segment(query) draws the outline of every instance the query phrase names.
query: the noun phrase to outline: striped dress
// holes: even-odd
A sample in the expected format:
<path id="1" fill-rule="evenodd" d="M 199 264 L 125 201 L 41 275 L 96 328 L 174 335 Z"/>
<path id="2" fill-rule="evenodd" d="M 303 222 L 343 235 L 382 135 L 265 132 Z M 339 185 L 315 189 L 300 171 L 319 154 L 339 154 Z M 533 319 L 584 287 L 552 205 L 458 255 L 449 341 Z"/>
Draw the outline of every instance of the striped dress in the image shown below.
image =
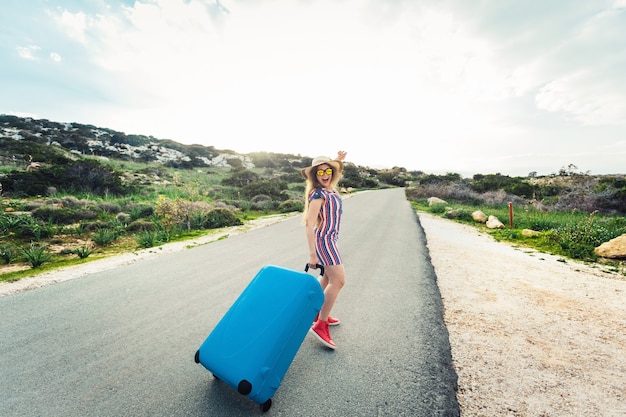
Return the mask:
<path id="1" fill-rule="evenodd" d="M 342 201 L 341 197 L 337 192 L 331 191 L 321 188 L 315 188 L 309 195 L 309 201 L 320 198 L 324 199 L 320 212 L 318 225 L 315 228 L 316 254 L 322 265 L 338 265 L 342 264 L 342 259 L 338 250 L 337 242 L 339 235 L 340 223 L 342 212 Z"/>

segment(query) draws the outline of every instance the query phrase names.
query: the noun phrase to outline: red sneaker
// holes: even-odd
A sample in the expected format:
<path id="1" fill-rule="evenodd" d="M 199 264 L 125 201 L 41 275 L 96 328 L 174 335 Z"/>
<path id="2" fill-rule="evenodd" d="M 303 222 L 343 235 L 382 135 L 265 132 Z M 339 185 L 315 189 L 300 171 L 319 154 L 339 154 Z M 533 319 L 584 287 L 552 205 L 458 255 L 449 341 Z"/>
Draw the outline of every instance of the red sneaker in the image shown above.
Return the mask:
<path id="1" fill-rule="evenodd" d="M 328 322 L 319 320 L 314 323 L 314 324 L 309 331 L 312 334 L 321 342 L 327 347 L 331 349 L 335 349 L 336 345 L 332 339 L 329 330 L 328 326 Z"/>
<path id="2" fill-rule="evenodd" d="M 329 326 L 335 326 L 340 324 L 340 320 L 335 318 L 331 316 L 328 316 L 328 320 L 327 321 Z M 317 314 L 314 320 L 314 323 L 318 321 L 319 315 L 319 313 Z"/>

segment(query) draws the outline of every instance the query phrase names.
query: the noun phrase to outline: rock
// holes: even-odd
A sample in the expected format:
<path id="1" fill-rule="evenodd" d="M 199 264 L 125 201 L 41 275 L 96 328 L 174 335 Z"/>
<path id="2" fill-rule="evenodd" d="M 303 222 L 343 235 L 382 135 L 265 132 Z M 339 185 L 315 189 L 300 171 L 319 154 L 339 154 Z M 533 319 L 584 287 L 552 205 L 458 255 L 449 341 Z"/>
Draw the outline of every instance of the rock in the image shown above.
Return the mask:
<path id="1" fill-rule="evenodd" d="M 429 207 L 430 206 L 432 206 L 436 204 L 447 204 L 447 202 L 437 197 L 431 197 L 427 199 Z"/>
<path id="2" fill-rule="evenodd" d="M 599 246 L 594 249 L 594 252 L 599 256 L 604 258 L 617 259 L 626 259 L 626 234 L 622 235 L 603 243 Z"/>
<path id="3" fill-rule="evenodd" d="M 504 225 L 496 216 L 490 215 L 487 220 L 486 225 L 488 228 L 493 229 L 501 229 L 505 227 Z"/>
<path id="4" fill-rule="evenodd" d="M 523 229 L 522 231 L 522 235 L 525 236 L 537 236 L 541 234 L 540 232 L 529 229 Z"/>
<path id="5" fill-rule="evenodd" d="M 479 223 L 486 223 L 487 219 L 487 215 L 483 212 L 479 210 L 472 212 L 472 216 L 473 220 Z"/>

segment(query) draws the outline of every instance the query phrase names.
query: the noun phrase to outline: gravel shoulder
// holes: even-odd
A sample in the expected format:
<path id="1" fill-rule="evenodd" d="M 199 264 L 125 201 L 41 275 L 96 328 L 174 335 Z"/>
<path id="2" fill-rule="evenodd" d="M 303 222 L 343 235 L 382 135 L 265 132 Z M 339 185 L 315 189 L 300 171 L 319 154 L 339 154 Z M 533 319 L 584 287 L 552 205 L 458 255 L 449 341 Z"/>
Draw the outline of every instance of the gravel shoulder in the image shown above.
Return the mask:
<path id="1" fill-rule="evenodd" d="M 626 281 L 623 275 L 606 272 L 599 268 L 569 261 L 550 255 L 497 242 L 475 228 L 425 213 L 419 213 L 420 222 L 426 233 L 427 245 L 435 270 L 445 309 L 444 319 L 449 332 L 453 360 L 459 380 L 458 398 L 463 417 L 523 416 L 552 417 L 614 417 L 626 415 Z M 290 216 L 275 216 L 224 230 L 190 242 L 175 243 L 66 268 L 11 283 L 0 283 L 0 296 L 83 276 L 164 253 L 181 250 L 283 220 Z"/>
<path id="2" fill-rule="evenodd" d="M 426 234 L 428 247 L 436 273 L 445 308 L 444 319 L 449 332 L 453 359 L 459 380 L 458 400 L 464 417 L 522 416 L 613 417 L 626 415 L 626 284 L 623 275 L 606 272 L 599 268 L 499 242 L 472 227 L 420 212 L 419 217 Z"/>

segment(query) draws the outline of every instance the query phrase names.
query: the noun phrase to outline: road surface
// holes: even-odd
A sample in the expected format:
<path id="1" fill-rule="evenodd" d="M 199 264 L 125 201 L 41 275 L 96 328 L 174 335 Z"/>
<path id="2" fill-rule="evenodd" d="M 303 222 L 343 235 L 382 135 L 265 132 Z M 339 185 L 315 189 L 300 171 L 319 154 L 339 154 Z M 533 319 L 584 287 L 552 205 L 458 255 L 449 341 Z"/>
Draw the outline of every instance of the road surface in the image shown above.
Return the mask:
<path id="1" fill-rule="evenodd" d="M 300 217 L 207 244 L 83 277 L 11 295 L 0 297 L 0 416 L 244 416 L 261 414 L 259 406 L 226 386 L 194 361 L 194 352 L 262 265 L 273 264 L 300 270 L 309 257 Z M 457 378 L 452 364 L 448 335 L 442 319 L 442 302 L 420 224 L 401 188 L 359 193 L 345 199 L 340 244 L 348 278 L 332 313 L 343 322 L 330 330 L 339 349 L 331 352 L 309 335 L 305 340 L 277 392 L 267 416 L 347 417 L 352 416 L 459 416 L 455 391 Z"/>

